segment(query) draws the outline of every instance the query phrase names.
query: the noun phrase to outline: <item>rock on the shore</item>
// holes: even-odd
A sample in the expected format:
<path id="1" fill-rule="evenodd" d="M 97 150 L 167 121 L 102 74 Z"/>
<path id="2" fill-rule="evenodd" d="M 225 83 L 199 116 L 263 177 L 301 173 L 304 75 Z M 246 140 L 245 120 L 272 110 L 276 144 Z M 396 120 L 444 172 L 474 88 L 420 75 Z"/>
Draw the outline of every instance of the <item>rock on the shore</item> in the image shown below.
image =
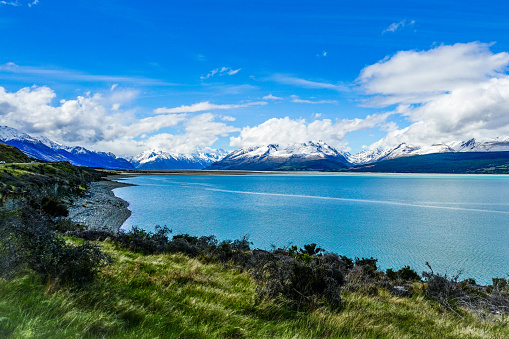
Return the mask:
<path id="1" fill-rule="evenodd" d="M 128 209 L 129 203 L 115 196 L 111 189 L 128 186 L 130 185 L 114 181 L 107 180 L 91 183 L 84 197 L 77 200 L 69 208 L 69 219 L 74 222 L 88 226 L 89 229 L 104 229 L 116 233 L 125 221 L 131 215 L 131 211 Z"/>

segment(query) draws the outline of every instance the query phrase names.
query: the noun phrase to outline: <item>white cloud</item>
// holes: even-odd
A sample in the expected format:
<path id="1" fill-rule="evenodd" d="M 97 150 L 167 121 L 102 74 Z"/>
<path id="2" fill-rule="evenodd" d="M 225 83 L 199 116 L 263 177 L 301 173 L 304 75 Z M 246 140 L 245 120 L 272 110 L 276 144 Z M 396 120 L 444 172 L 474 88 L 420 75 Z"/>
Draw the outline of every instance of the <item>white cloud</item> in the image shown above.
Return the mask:
<path id="1" fill-rule="evenodd" d="M 283 98 L 275 96 L 271 94 L 265 96 L 261 99 L 266 100 L 283 100 Z"/>
<path id="2" fill-rule="evenodd" d="M 231 75 L 235 75 L 236 74 L 240 71 L 242 70 L 240 68 L 235 70 L 231 69 L 226 73 L 231 76 Z"/>
<path id="3" fill-rule="evenodd" d="M 22 5 L 17 1 L 2 1 L 4 0 L 0 1 L 0 5 L 6 5 L 15 6 L 17 7 Z"/>
<path id="4" fill-rule="evenodd" d="M 214 76 L 219 70 L 218 69 L 214 69 L 205 76 L 201 76 L 200 79 L 204 80 Z"/>
<path id="5" fill-rule="evenodd" d="M 10 93 L 0 86 L 0 120 L 2 124 L 18 128 L 28 133 L 45 134 L 50 137 L 64 141 L 83 141 L 89 143 L 93 143 L 99 140 L 115 137 L 119 130 L 118 115 L 114 113 L 109 113 L 103 104 L 109 100 L 98 93 L 91 96 L 79 96 L 74 100 L 60 100 L 60 106 L 55 107 L 50 104 L 56 95 L 49 87 L 40 87 L 24 88 L 16 92 Z"/>
<path id="6" fill-rule="evenodd" d="M 397 108 L 392 112 L 406 118 L 411 124 L 403 129 L 393 125 L 389 127 L 386 137 L 373 144 L 370 148 L 395 146 L 403 142 L 420 145 L 465 140 L 472 138 L 486 138 L 509 135 L 509 76 L 504 72 L 509 64 L 509 54 L 505 52 L 495 54 L 490 51 L 490 44 L 474 43 L 441 46 L 422 52 L 411 51 L 399 52 L 392 57 L 365 68 L 358 79 L 363 89 L 374 97 L 375 102 L 381 105 L 398 104 Z"/>
<path id="7" fill-rule="evenodd" d="M 397 30 L 406 26 L 414 25 L 415 23 L 414 19 L 407 23 L 406 19 L 401 21 L 396 23 L 393 23 L 383 30 L 382 34 L 386 33 L 387 32 L 394 32 Z"/>
<path id="8" fill-rule="evenodd" d="M 217 141 L 219 136 L 227 137 L 230 133 L 239 131 L 237 127 L 230 126 L 224 123 L 215 121 L 216 116 L 210 113 L 205 113 L 191 118 L 185 122 L 185 133 L 176 135 L 165 133 L 161 133 L 153 136 L 142 142 L 143 147 L 146 149 L 171 150 L 172 152 L 189 153 L 200 147 L 210 146 Z"/>
<path id="9" fill-rule="evenodd" d="M 83 146 L 91 149 L 114 152 L 119 155 L 134 155 L 146 150 L 154 148 L 171 152 L 192 152 L 195 148 L 211 146 L 221 136 L 225 137 L 230 133 L 240 130 L 227 124 L 236 118 L 229 116 L 219 116 L 208 113 L 193 116 L 186 113 L 161 114 L 142 118 L 138 118 L 133 110 L 122 110 L 122 106 L 136 99 L 139 91 L 115 88 L 101 93 L 89 93 L 71 100 L 60 100 L 56 105 L 52 104 L 57 94 L 48 87 L 35 87 L 23 88 L 16 92 L 9 92 L 0 86 L 0 124 L 13 127 L 30 134 L 46 136 L 56 141 L 66 144 Z M 168 133 L 169 129 L 176 130 L 177 134 Z"/>
<path id="10" fill-rule="evenodd" d="M 346 86 L 338 84 L 333 84 L 329 83 L 312 81 L 295 77 L 282 74 L 275 74 L 269 79 L 279 83 L 301 87 L 307 88 L 324 89 L 328 89 L 338 91 L 347 91 L 348 89 Z"/>
<path id="11" fill-rule="evenodd" d="M 370 147 L 395 146 L 403 141 L 412 144 L 429 144 L 439 142 L 447 142 L 465 140 L 475 137 L 480 139 L 501 136 L 509 136 L 509 77 L 500 78 L 494 78 L 478 84 L 469 84 L 442 95 L 422 105 L 414 106 L 400 106 L 397 112 L 410 120 L 412 124 L 406 128 L 394 130 L 388 133 L 386 137 Z"/>
<path id="12" fill-rule="evenodd" d="M 376 95 L 370 100 L 372 104 L 383 106 L 399 103 L 418 103 L 431 100 L 436 96 L 470 84 L 477 83 L 499 75 L 505 70 L 509 63 L 509 54 L 505 52 L 494 54 L 489 50 L 490 44 L 474 42 L 465 44 L 444 45 L 425 51 L 401 51 L 392 56 L 378 62 L 363 69 L 357 81 L 366 93 Z"/>
<path id="13" fill-rule="evenodd" d="M 228 121 L 232 122 L 236 120 L 236 118 L 231 116 L 221 116 L 221 120 L 226 121 Z"/>
<path id="14" fill-rule="evenodd" d="M 39 0 L 34 0 L 33 2 L 29 3 L 28 2 L 28 7 L 31 7 L 36 5 L 39 4 Z"/>
<path id="15" fill-rule="evenodd" d="M 239 137 L 230 137 L 230 146 L 243 147 L 255 146 L 274 143 L 279 144 L 288 144 L 322 140 L 332 146 L 342 149 L 346 149 L 346 142 L 343 140 L 348 133 L 373 127 L 383 125 L 390 113 L 385 114 L 379 114 L 369 115 L 364 119 L 345 119 L 333 121 L 329 119 L 317 120 L 308 123 L 305 119 L 292 119 L 288 117 L 282 118 L 272 118 L 259 125 L 252 127 L 244 127 L 241 131 Z"/>
<path id="16" fill-rule="evenodd" d="M 235 70 L 229 67 L 223 67 L 220 69 L 218 68 L 214 69 L 211 71 L 205 76 L 201 76 L 200 78 L 201 80 L 205 80 L 215 76 L 217 74 L 220 76 L 226 75 L 231 76 L 236 74 L 241 71 L 241 68 Z"/>
<path id="17" fill-rule="evenodd" d="M 178 107 L 172 108 L 163 107 L 155 109 L 154 113 L 158 114 L 181 113 L 199 112 L 202 111 L 217 110 L 219 109 L 224 110 L 242 108 L 246 107 L 260 105 L 264 105 L 268 103 L 263 101 L 257 102 L 252 102 L 241 104 L 222 104 L 220 105 L 211 103 L 207 101 L 189 105 L 183 105 Z"/>
<path id="18" fill-rule="evenodd" d="M 292 102 L 297 103 L 316 104 L 334 104 L 338 102 L 335 100 L 319 100 L 315 101 L 303 99 L 300 98 L 296 95 L 291 95 Z"/>

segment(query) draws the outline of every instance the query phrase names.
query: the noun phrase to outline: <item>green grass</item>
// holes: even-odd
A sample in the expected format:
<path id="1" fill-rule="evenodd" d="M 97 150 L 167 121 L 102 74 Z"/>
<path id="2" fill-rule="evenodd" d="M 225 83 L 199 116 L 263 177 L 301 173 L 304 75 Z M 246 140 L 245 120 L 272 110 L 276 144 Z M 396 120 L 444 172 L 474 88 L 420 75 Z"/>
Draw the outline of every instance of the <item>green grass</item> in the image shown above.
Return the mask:
<path id="1" fill-rule="evenodd" d="M 256 300 L 257 285 L 247 272 L 242 272 L 213 263 L 208 263 L 179 254 L 165 255 L 142 255 L 119 249 L 107 242 L 100 245 L 116 259 L 113 265 L 104 269 L 93 284 L 80 291 L 43 283 L 29 272 L 10 280 L 0 278 L 0 337 L 25 338 L 215 338 L 475 338 L 505 338 L 509 336 L 509 320 L 506 315 L 482 320 L 467 312 L 463 313 L 463 318 L 441 310 L 437 305 L 420 296 L 409 298 L 393 297 L 381 288 L 374 296 L 359 292 L 342 292 L 343 308 L 336 311 L 322 308 L 309 312 L 298 312 L 290 309 L 281 301 Z"/>
<path id="2" fill-rule="evenodd" d="M 81 187 L 86 187 L 87 182 L 100 180 L 99 174 L 93 170 L 74 166 L 65 162 L 55 162 L 53 163 L 37 163 L 15 164 L 6 164 L 0 165 L 0 197 L 12 194 L 17 195 L 36 194 L 46 190 L 53 191 L 55 187 L 59 187 L 59 195 L 73 194 L 82 190 Z"/>
<path id="3" fill-rule="evenodd" d="M 32 161 L 33 159 L 27 156 L 18 149 L 15 147 L 0 143 L 0 161 L 4 161 L 7 163 L 28 163 Z"/>

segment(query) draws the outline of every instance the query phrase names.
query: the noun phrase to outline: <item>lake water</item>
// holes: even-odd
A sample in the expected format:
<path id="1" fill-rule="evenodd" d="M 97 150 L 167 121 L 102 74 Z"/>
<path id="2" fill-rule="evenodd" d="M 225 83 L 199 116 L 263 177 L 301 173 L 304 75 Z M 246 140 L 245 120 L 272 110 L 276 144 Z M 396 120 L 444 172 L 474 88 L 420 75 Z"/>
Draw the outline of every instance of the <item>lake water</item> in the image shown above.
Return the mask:
<path id="1" fill-rule="evenodd" d="M 382 269 L 393 268 L 398 269 L 408 264 L 419 273 L 426 269 L 425 262 L 429 262 L 435 272 L 446 273 L 450 276 L 462 271 L 460 278 L 473 278 L 480 283 L 490 283 L 492 277 L 507 277 L 509 270 L 509 176 L 399 175 L 336 175 L 283 174 L 279 175 L 144 175 L 130 178 L 125 181 L 139 186 L 116 189 L 113 193 L 130 203 L 131 216 L 121 228 L 127 229 L 136 226 L 152 231 L 156 225 L 167 225 L 175 234 L 186 233 L 197 236 L 214 235 L 220 240 L 237 239 L 247 234 L 254 247 L 268 249 L 273 245 L 280 247 L 291 245 L 301 246 L 314 242 L 328 251 L 352 257 L 375 257 Z"/>

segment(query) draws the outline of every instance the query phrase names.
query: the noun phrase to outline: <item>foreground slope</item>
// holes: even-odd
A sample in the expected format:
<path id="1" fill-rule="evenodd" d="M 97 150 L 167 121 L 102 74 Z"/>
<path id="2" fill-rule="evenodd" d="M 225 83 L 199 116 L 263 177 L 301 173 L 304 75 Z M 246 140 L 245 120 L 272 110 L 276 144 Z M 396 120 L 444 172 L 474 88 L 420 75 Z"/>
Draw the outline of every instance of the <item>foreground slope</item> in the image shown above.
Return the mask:
<path id="1" fill-rule="evenodd" d="M 243 272 L 214 263 L 208 263 L 179 254 L 144 255 L 118 249 L 110 243 L 101 243 L 102 247 L 116 260 L 113 266 L 103 269 L 98 279 L 85 289 L 60 288 L 42 283 L 34 275 L 26 274 L 11 280 L 0 278 L 0 337 L 47 338 L 227 338 L 501 338 L 509 336 L 508 319 L 504 318 L 479 320 L 470 314 L 457 315 L 439 310 L 435 304 L 422 297 L 394 297 L 382 289 L 342 292 L 343 308 L 336 311 L 324 307 L 308 312 L 292 310 L 279 301 L 255 299 L 257 285 L 247 272 Z"/>

